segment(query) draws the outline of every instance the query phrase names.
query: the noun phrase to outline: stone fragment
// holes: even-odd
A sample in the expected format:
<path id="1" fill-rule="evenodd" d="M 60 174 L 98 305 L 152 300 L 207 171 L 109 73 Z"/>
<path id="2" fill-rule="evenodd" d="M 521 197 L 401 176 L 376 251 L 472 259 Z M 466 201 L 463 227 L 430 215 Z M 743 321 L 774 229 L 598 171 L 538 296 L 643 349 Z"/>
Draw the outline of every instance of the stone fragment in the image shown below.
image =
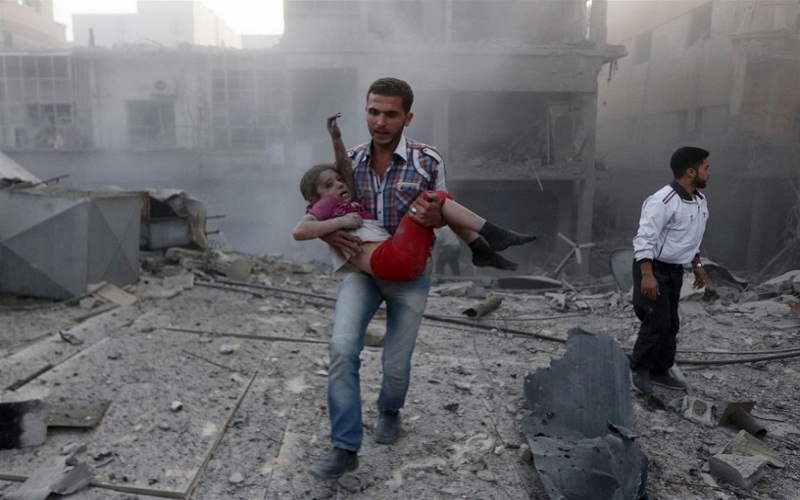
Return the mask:
<path id="1" fill-rule="evenodd" d="M 176 401 L 171 402 L 170 406 L 170 410 L 173 412 L 177 412 L 181 410 L 183 406 L 182 402 L 176 400 Z"/>
<path id="2" fill-rule="evenodd" d="M 239 484 L 243 482 L 244 480 L 244 475 L 239 472 L 235 472 L 230 475 L 229 479 L 229 483 L 234 484 Z"/>
<path id="3" fill-rule="evenodd" d="M 45 400 L 46 392 L 40 389 L 22 389 L 15 391 L 0 391 L 0 449 L 9 449 L 42 445 L 46 441 L 47 427 L 46 423 L 47 415 Z"/>
<path id="4" fill-rule="evenodd" d="M 231 354 L 234 352 L 235 348 L 233 345 L 229 344 L 224 344 L 219 347 L 219 352 L 222 354 Z"/>
<path id="5" fill-rule="evenodd" d="M 240 258 L 235 258 L 230 264 L 227 270 L 226 276 L 229 280 L 242 282 L 246 282 L 249 280 L 252 270 L 252 266 L 246 259 Z"/>
<path id="6" fill-rule="evenodd" d="M 780 457 L 778 453 L 770 448 L 760 440 L 755 437 L 744 430 L 740 430 L 738 434 L 725 446 L 722 453 L 729 454 L 762 458 L 766 460 L 772 465 L 779 468 L 786 468 L 786 463 Z"/>
<path id="7" fill-rule="evenodd" d="M 678 411 L 686 418 L 692 421 L 708 425 L 715 425 L 716 421 L 715 411 L 716 407 L 712 404 L 699 398 L 691 396 L 684 396 L 672 400 L 669 404 Z"/>
<path id="8" fill-rule="evenodd" d="M 194 288 L 194 275 L 190 273 L 182 273 L 177 275 L 165 277 L 163 280 L 163 284 L 165 288 L 171 289 L 175 289 L 188 290 Z"/>
<path id="9" fill-rule="evenodd" d="M 747 489 L 763 478 L 766 473 L 765 467 L 768 462 L 765 458 L 750 457 L 728 454 L 719 454 L 708 458 L 711 473 L 715 476 L 732 485 Z"/>
<path id="10" fill-rule="evenodd" d="M 78 462 L 73 454 L 56 457 L 49 459 L 40 467 L 33 472 L 17 491 L 11 492 L 5 492 L 3 498 L 7 500 L 46 500 L 53 493 L 61 495 L 69 495 L 89 485 L 92 480 L 92 471 L 85 462 Z"/>

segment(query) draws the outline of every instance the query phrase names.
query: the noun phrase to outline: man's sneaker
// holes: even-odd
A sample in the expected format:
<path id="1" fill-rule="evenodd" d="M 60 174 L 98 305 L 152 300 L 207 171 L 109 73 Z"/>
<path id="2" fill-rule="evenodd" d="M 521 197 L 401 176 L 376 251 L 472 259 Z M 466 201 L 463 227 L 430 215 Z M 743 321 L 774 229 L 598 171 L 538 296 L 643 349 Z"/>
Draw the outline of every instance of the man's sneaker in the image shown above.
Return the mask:
<path id="1" fill-rule="evenodd" d="M 651 380 L 650 370 L 646 368 L 640 368 L 631 371 L 631 383 L 636 391 L 642 394 L 651 394 L 653 391 Z"/>
<path id="2" fill-rule="evenodd" d="M 400 434 L 401 426 L 401 419 L 399 411 L 397 412 L 381 411 L 374 432 L 374 442 L 381 444 L 392 444 L 397 440 Z"/>
<path id="3" fill-rule="evenodd" d="M 682 381 L 678 379 L 667 374 L 668 375 L 651 375 L 650 379 L 651 379 L 652 384 L 675 390 L 683 390 L 687 388 L 687 385 Z"/>
<path id="4" fill-rule="evenodd" d="M 337 479 L 345 473 L 358 469 L 359 464 L 357 454 L 338 447 L 333 447 L 329 453 L 312 464 L 308 471 L 312 475 L 320 479 Z"/>

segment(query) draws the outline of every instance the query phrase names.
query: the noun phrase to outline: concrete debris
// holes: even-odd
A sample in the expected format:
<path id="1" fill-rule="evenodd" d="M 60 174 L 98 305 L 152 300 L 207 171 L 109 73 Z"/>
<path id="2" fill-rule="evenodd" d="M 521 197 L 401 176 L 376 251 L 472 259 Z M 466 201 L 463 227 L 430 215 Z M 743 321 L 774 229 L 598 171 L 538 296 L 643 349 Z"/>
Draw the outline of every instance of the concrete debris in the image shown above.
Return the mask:
<path id="1" fill-rule="evenodd" d="M 432 287 L 430 292 L 432 295 L 447 296 L 466 296 L 467 290 L 474 285 L 472 281 L 467 281 L 465 282 L 447 283 Z"/>
<path id="2" fill-rule="evenodd" d="M 79 307 L 85 310 L 89 310 L 92 309 L 102 302 L 101 300 L 93 296 L 89 296 L 84 298 L 79 301 Z"/>
<path id="3" fill-rule="evenodd" d="M 229 483 L 234 484 L 239 484 L 243 482 L 244 482 L 244 477 L 242 473 L 239 472 L 235 472 L 230 475 L 229 479 Z"/>
<path id="4" fill-rule="evenodd" d="M 717 285 L 722 285 L 734 288 L 737 290 L 742 291 L 746 289 L 749 285 L 748 281 L 731 273 L 730 271 L 721 265 L 706 258 L 703 258 L 703 265 L 710 279 L 714 280 Z"/>
<path id="5" fill-rule="evenodd" d="M 230 280 L 242 282 L 247 282 L 249 279 L 253 268 L 247 260 L 240 258 L 236 258 L 230 263 L 226 272 L 226 277 Z"/>
<path id="6" fill-rule="evenodd" d="M 717 488 L 719 487 L 719 485 L 715 479 L 709 474 L 701 471 L 700 476 L 706 484 L 712 487 Z"/>
<path id="7" fill-rule="evenodd" d="M 42 445 L 46 441 L 47 429 L 46 421 L 47 415 L 45 400 L 46 391 L 39 389 L 24 389 L 13 391 L 0 391 L 0 450 L 36 446 Z"/>
<path id="8" fill-rule="evenodd" d="M 713 456 L 708 459 L 708 463 L 712 474 L 726 482 L 734 486 L 747 489 L 762 479 L 766 475 L 765 467 L 768 462 L 764 458 L 733 455 L 724 453 Z"/>
<path id="9" fill-rule="evenodd" d="M 92 428 L 100 424 L 108 409 L 111 403 L 111 400 L 90 400 L 59 398 L 52 398 L 47 401 L 48 412 L 47 419 L 47 427 L 59 427 Z"/>
<path id="10" fill-rule="evenodd" d="M 182 402 L 176 400 L 170 403 L 170 411 L 175 412 L 182 410 L 183 406 Z"/>
<path id="11" fill-rule="evenodd" d="M 690 396 L 685 396 L 671 400 L 669 405 L 681 413 L 681 415 L 689 420 L 711 426 L 716 425 L 715 405 L 696 397 Z"/>
<path id="12" fill-rule="evenodd" d="M 49 459 L 28 478 L 17 491 L 4 493 L 4 499 L 9 500 L 45 500 L 52 494 L 69 495 L 89 485 L 92 480 L 92 474 L 88 465 L 84 462 L 78 462 L 73 453 L 68 455 L 56 457 Z"/>
<path id="13" fill-rule="evenodd" d="M 723 449 L 722 453 L 736 455 L 756 457 L 765 459 L 772 465 L 779 468 L 786 468 L 786 462 L 781 459 L 779 454 L 754 436 L 750 434 L 745 430 L 741 430 Z"/>
<path id="14" fill-rule="evenodd" d="M 789 293 L 800 293 L 800 270 L 792 270 L 758 285 L 757 290 L 762 292 L 778 294 Z"/>
<path id="15" fill-rule="evenodd" d="M 61 455 L 71 455 L 85 452 L 87 449 L 86 443 L 70 443 L 70 444 L 63 446 L 61 450 Z"/>
<path id="16" fill-rule="evenodd" d="M 168 289 L 188 290 L 194 287 L 195 283 L 194 275 L 187 273 L 182 273 L 171 276 L 166 276 L 163 280 L 163 286 Z"/>
<path id="17" fill-rule="evenodd" d="M 683 277 L 683 283 L 681 288 L 680 297 L 680 301 L 696 301 L 702 299 L 705 294 L 706 287 L 695 289 L 693 286 L 695 278 L 693 273 L 689 272 L 684 272 Z"/>
<path id="18" fill-rule="evenodd" d="M 563 281 L 544 276 L 513 276 L 511 277 L 498 278 L 495 283 L 500 288 L 508 289 L 527 290 L 560 289 L 563 287 Z"/>
<path id="19" fill-rule="evenodd" d="M 110 283 L 104 283 L 103 285 L 94 291 L 92 293 L 108 301 L 124 307 L 132 305 L 137 301 L 137 297 Z"/>
<path id="20" fill-rule="evenodd" d="M 472 387 L 472 385 L 468 382 L 461 380 L 457 380 L 453 382 L 453 384 L 457 389 L 464 391 L 470 391 Z"/>
<path id="21" fill-rule="evenodd" d="M 235 350 L 236 346 L 235 346 L 231 344 L 224 344 L 219 347 L 219 352 L 222 354 L 232 354 Z"/>
<path id="22" fill-rule="evenodd" d="M 581 311 L 591 311 L 592 307 L 589 303 L 599 300 L 605 303 L 608 302 L 610 295 L 585 296 L 575 292 L 571 291 L 566 293 L 548 292 L 544 294 L 545 301 L 552 307 L 557 310 L 563 312 L 568 310 Z"/>
<path id="23" fill-rule="evenodd" d="M 566 310 L 566 294 L 562 293 L 554 293 L 550 292 L 544 294 L 545 300 L 554 308 L 560 311 Z"/>
<path id="24" fill-rule="evenodd" d="M 740 312 L 751 314 L 754 319 L 761 319 L 770 316 L 782 317 L 791 314 L 791 306 L 771 300 L 759 300 L 761 301 L 746 302 L 735 307 Z"/>
<path id="25" fill-rule="evenodd" d="M 490 293 L 485 287 L 481 286 L 477 286 L 473 285 L 475 286 L 470 286 L 466 289 L 465 293 L 465 297 L 475 299 L 485 299 L 489 297 Z"/>

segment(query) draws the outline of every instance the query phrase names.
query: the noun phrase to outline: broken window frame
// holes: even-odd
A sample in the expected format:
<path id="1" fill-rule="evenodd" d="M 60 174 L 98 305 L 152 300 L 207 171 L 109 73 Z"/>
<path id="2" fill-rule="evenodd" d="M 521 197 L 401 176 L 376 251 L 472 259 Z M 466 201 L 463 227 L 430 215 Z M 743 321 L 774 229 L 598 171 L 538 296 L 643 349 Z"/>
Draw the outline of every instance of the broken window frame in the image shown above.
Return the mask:
<path id="1" fill-rule="evenodd" d="M 74 70 L 70 56 L 47 54 L 9 54 L 0 54 L 0 146 L 4 149 L 84 149 L 89 142 L 83 139 L 77 127 L 77 110 L 75 85 L 73 81 Z"/>
<path id="2" fill-rule="evenodd" d="M 226 54 L 211 68 L 210 77 L 212 148 L 216 150 L 241 149 L 250 150 L 264 150 L 277 143 L 282 143 L 284 135 L 283 125 L 284 119 L 285 81 L 284 74 L 277 70 L 265 69 L 264 61 L 252 54 Z"/>

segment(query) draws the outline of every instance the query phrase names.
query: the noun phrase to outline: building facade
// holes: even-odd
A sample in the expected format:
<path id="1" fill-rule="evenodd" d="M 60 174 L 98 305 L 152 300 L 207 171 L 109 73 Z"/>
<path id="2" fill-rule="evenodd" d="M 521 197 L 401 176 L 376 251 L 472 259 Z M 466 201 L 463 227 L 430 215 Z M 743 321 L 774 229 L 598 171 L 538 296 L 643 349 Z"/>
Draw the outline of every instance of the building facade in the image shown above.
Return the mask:
<path id="1" fill-rule="evenodd" d="M 50 50 L 67 47 L 66 26 L 53 21 L 53 5 L 52 0 L 1 0 L 0 5 L 0 51 L 7 51 Z"/>
<path id="2" fill-rule="evenodd" d="M 184 45 L 242 48 L 241 36 L 236 33 L 210 9 L 198 0 L 163 0 L 155 1 L 141 0 L 136 3 L 137 9 L 136 13 L 126 14 L 73 14 L 73 30 L 74 46 L 98 46 L 109 47 L 139 44 L 173 47 Z"/>
<path id="3" fill-rule="evenodd" d="M 796 221 L 799 201 L 796 192 L 800 179 L 800 0 L 782 0 L 774 2 L 716 0 L 683 2 L 611 2 L 609 9 L 609 37 L 624 44 L 630 54 L 599 79 L 598 152 L 629 185 L 644 186 L 654 173 L 661 172 L 663 180 L 669 181 L 668 159 L 674 149 L 687 143 L 701 146 L 712 152 L 712 178 L 709 191 L 714 203 L 706 247 L 709 257 L 737 269 L 754 269 L 767 263 L 788 241 L 800 236 Z M 638 207 L 628 202 L 620 212 L 638 214 Z M 630 231 L 637 221 L 629 217 L 622 229 Z M 645 187 L 630 198 L 640 203 Z"/>
<path id="4" fill-rule="evenodd" d="M 379 76 L 397 76 L 410 82 L 415 91 L 414 119 L 406 135 L 435 145 L 445 153 L 451 190 L 468 206 L 515 229 L 539 233 L 541 242 L 535 249 L 514 249 L 528 271 L 549 267 L 569 251 L 555 234 L 561 233 L 582 244 L 592 239 L 592 212 L 596 177 L 595 150 L 598 75 L 602 67 L 625 55 L 622 47 L 605 43 L 605 1 L 505 2 L 398 1 L 285 1 L 285 31 L 280 43 L 272 49 L 246 49 L 183 47 L 76 48 L 69 53 L 2 55 L 6 70 L 0 77 L 0 87 L 10 90 L 0 102 L 0 147 L 24 164 L 39 163 L 54 175 L 56 149 L 61 168 L 73 161 L 73 178 L 114 180 L 111 168 L 79 166 L 89 158 L 153 179 L 169 170 L 186 183 L 202 178 L 244 179 L 251 189 L 257 181 L 270 183 L 264 190 L 297 193 L 296 183 L 305 167 L 331 158 L 330 143 L 323 124 L 327 116 L 342 111 L 341 125 L 348 145 L 369 139 L 362 120 L 367 87 Z M 279 230 L 288 234 L 295 220 L 289 219 Z M 296 194 L 293 209 L 302 214 L 302 202 Z M 42 67 L 54 68 L 52 77 L 35 71 Z"/>

